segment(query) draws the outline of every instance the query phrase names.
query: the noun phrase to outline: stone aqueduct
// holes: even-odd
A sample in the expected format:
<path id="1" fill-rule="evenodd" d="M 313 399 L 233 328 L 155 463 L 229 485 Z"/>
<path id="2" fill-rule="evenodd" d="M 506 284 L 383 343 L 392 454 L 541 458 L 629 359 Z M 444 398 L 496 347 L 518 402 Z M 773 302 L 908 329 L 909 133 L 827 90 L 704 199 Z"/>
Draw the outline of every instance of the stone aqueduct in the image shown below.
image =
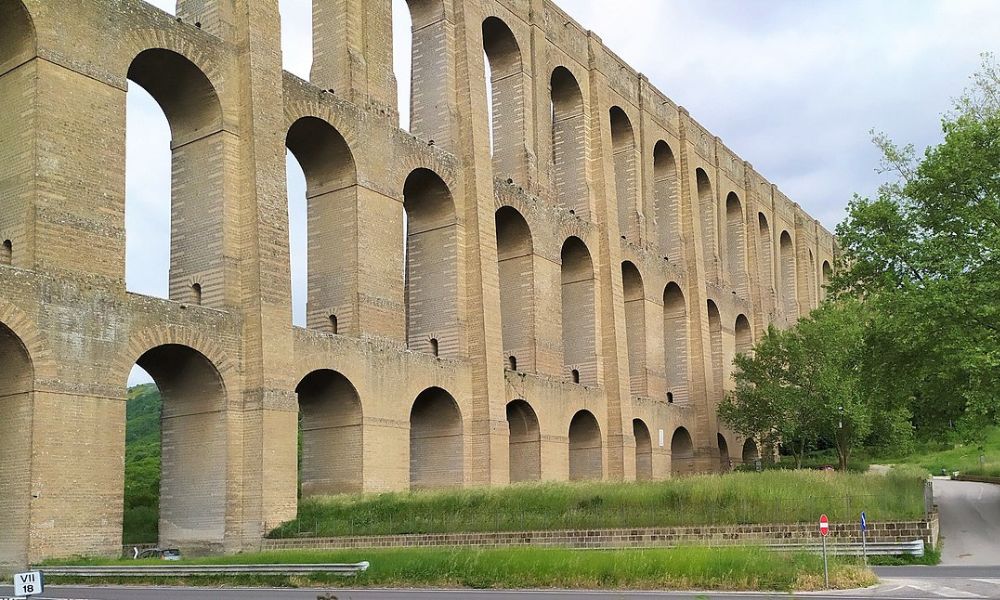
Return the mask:
<path id="1" fill-rule="evenodd" d="M 179 0 L 176 18 L 138 0 L 0 0 L 0 499 L 0 564 L 17 565 L 56 555 L 118 553 L 121 535 L 126 378 L 135 363 L 152 375 L 164 396 L 161 540 L 187 548 L 233 551 L 254 545 L 265 531 L 296 514 L 298 476 L 305 494 L 591 478 L 634 480 L 724 468 L 754 449 L 718 423 L 714 408 L 729 383 L 731 359 L 772 323 L 787 324 L 817 304 L 834 259 L 832 235 L 549 0 L 409 0 L 413 26 L 411 132 L 398 128 L 389 0 L 314 0 L 313 81 L 306 82 L 281 70 L 278 0 Z M 135 295 L 125 289 L 125 98 L 130 83 L 153 95 L 169 121 L 172 138 L 170 300 Z M 287 146 L 302 165 L 308 185 L 308 327 L 292 327 L 284 154 Z M 301 475 L 296 460 L 300 412 L 303 443 Z"/>

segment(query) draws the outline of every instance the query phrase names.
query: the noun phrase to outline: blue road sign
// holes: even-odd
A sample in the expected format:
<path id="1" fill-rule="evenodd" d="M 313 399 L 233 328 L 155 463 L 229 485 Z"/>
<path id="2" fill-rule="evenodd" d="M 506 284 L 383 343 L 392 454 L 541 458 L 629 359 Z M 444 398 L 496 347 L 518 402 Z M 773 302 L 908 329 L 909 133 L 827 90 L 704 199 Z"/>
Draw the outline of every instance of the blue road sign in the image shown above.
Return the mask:
<path id="1" fill-rule="evenodd" d="M 862 531 L 866 531 L 867 529 L 867 521 L 865 512 L 861 512 L 860 523 L 861 532 Z"/>

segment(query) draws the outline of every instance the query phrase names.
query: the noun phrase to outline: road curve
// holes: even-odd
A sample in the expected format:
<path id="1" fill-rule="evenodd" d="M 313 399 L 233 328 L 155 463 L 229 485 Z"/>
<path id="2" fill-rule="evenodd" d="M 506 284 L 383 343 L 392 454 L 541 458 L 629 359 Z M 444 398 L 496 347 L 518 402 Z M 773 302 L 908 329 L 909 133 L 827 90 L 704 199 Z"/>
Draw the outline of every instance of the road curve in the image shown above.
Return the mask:
<path id="1" fill-rule="evenodd" d="M 1000 565 L 1000 486 L 991 484 L 955 481 L 936 477 L 933 482 L 935 499 L 940 511 L 940 532 L 943 539 L 942 565 L 955 566 Z"/>

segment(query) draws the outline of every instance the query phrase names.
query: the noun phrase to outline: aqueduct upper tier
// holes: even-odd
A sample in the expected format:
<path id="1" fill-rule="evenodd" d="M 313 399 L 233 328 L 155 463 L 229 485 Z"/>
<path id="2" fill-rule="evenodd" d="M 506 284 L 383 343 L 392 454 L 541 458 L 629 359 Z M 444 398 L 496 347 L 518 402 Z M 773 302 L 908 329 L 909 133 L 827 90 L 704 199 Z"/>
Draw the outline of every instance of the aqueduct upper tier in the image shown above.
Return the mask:
<path id="1" fill-rule="evenodd" d="M 58 555 L 117 554 L 121 537 L 126 380 L 136 363 L 151 375 L 164 396 L 160 533 L 166 545 L 232 551 L 254 545 L 268 529 L 296 515 L 298 482 L 306 494 L 594 478 L 632 480 L 724 469 L 756 450 L 720 425 L 714 409 L 730 383 L 731 361 L 772 323 L 786 325 L 818 304 L 836 252 L 832 235 L 564 12 L 547 0 L 409 0 L 413 34 L 410 131 L 398 128 L 389 0 L 313 0 L 313 72 L 309 83 L 282 71 L 278 0 L 179 0 L 175 17 L 138 0 L 0 0 L 0 480 L 0 564 L 16 565 Z M 141 86 L 156 100 L 169 123 L 172 143 L 169 299 L 127 293 L 125 282 L 125 101 L 129 86 Z M 300 163 L 307 181 L 308 293 L 306 327 L 292 326 L 285 149 Z M 302 469 L 297 469 L 297 437 L 302 429 Z"/>

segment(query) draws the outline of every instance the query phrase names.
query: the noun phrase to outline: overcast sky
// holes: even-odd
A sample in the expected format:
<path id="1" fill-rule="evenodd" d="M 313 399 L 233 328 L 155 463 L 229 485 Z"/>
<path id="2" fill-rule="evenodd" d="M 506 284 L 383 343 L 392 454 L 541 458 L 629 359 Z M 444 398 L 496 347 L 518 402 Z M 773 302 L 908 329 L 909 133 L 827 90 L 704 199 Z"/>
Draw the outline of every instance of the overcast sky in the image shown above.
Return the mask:
<path id="1" fill-rule="evenodd" d="M 875 127 L 901 142 L 911 142 L 922 148 L 940 140 L 939 119 L 979 65 L 981 51 L 1000 52 L 1000 0 L 623 0 L 561 0 L 560 5 L 659 88 L 787 194 L 831 230 L 844 216 L 845 206 L 854 194 L 871 195 L 882 178 L 874 172 L 879 159 L 868 132 Z M 140 87 L 131 84 L 128 105 L 127 184 L 127 284 L 131 291 L 166 297 L 169 241 L 170 134 L 160 109 Z M 303 324 L 305 297 L 305 220 L 304 179 L 296 162 L 290 158 L 288 170 L 292 256 L 294 321 Z M 311 0 L 281 0 L 284 68 L 307 79 L 311 61 Z M 393 0 L 396 62 L 401 98 L 408 98 L 409 20 L 405 0 Z M 172 13 L 174 0 L 153 0 L 153 4 Z M 408 111 L 405 102 L 400 105 L 405 126 Z"/>

